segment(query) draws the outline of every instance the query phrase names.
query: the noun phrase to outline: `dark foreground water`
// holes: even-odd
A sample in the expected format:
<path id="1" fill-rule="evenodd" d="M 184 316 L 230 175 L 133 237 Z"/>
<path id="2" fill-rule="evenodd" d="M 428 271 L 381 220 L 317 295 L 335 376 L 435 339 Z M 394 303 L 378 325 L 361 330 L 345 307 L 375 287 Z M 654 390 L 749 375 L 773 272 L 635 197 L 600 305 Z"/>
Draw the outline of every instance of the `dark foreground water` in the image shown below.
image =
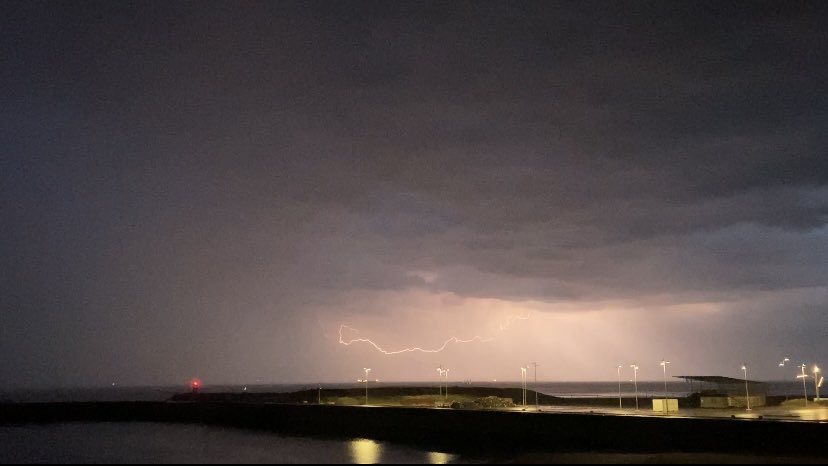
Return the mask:
<path id="1" fill-rule="evenodd" d="M 29 463 L 152 463 L 234 463 L 238 464 L 285 463 L 324 463 L 366 464 L 381 463 L 432 464 L 479 462 L 502 462 L 504 458 L 461 458 L 455 455 L 418 449 L 366 439 L 330 440 L 281 436 L 272 433 L 183 424 L 143 423 L 66 423 L 44 425 L 0 426 L 0 464 Z M 559 453 L 521 452 L 510 455 L 509 463 L 564 464 L 782 464 L 825 464 L 827 458 L 761 456 L 744 454 L 692 453 L 636 453 L 600 452 Z"/>
<path id="2" fill-rule="evenodd" d="M 454 455 L 438 452 L 423 451 L 408 447 L 365 439 L 343 440 L 325 440 L 282 436 L 271 433 L 195 425 L 151 423 L 67 423 L 44 425 L 0 426 L 0 463 L 265 463 L 354 463 L 358 464 L 385 463 L 443 464 L 456 459 Z"/>

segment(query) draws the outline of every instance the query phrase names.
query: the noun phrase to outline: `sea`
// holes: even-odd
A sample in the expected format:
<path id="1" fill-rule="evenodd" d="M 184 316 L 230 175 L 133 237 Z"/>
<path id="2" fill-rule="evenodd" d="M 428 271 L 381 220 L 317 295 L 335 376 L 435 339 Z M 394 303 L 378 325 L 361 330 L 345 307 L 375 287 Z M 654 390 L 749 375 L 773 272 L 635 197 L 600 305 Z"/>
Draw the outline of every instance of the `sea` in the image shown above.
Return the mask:
<path id="1" fill-rule="evenodd" d="M 444 464 L 455 461 L 458 456 L 442 452 L 428 451 L 367 439 L 333 440 L 283 436 L 272 433 L 198 425 L 137 423 L 73 423 L 9 426 L 0 427 L 0 463 L 46 463 L 57 464 L 80 463 L 177 463 L 222 463 L 245 464 L 287 463 L 306 464 L 372 464 L 379 463 Z"/>

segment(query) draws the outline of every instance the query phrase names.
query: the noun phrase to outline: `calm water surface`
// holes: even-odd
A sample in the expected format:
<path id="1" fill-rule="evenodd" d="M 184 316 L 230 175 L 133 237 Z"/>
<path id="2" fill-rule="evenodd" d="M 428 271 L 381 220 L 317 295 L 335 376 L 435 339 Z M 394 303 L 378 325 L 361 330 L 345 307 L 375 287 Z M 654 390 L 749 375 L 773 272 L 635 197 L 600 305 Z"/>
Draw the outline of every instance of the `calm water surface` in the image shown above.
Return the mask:
<path id="1" fill-rule="evenodd" d="M 393 463 L 443 464 L 456 459 L 456 456 L 440 452 L 424 451 L 413 448 L 365 439 L 343 440 L 327 440 L 282 436 L 270 433 L 205 426 L 152 423 L 63 423 L 65 424 L 0 426 L 0 463 L 257 463 L 335 463 L 358 464 Z"/>

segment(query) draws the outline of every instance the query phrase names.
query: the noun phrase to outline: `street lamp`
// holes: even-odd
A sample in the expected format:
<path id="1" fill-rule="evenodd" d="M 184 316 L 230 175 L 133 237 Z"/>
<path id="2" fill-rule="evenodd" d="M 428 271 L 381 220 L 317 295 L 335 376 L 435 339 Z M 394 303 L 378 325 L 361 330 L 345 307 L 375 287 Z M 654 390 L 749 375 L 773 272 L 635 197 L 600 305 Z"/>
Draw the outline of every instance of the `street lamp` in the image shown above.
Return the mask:
<path id="1" fill-rule="evenodd" d="M 750 399 L 748 386 L 747 373 L 747 367 L 744 363 L 741 368 L 744 372 L 744 376 L 746 393 L 746 400 L 747 406 L 746 410 L 751 412 L 750 403 Z"/>
<path id="2" fill-rule="evenodd" d="M 660 364 L 663 368 L 664 378 L 664 410 L 666 414 L 668 411 L 667 402 L 668 404 L 667 395 L 667 366 L 671 363 L 663 359 Z"/>
<path id="3" fill-rule="evenodd" d="M 438 388 L 439 398 L 442 398 L 443 393 L 442 392 L 442 379 L 443 367 L 441 364 L 436 370 L 438 373 Z"/>
<path id="4" fill-rule="evenodd" d="M 368 373 L 372 370 L 369 368 L 364 368 L 365 376 L 365 405 L 369 404 L 368 403 Z"/>
<path id="5" fill-rule="evenodd" d="M 440 397 L 443 398 L 443 394 L 445 394 L 444 402 L 447 402 L 447 397 L 448 383 L 447 376 L 450 369 L 443 369 L 442 365 L 437 368 L 439 379 L 439 384 L 441 388 L 440 391 Z M 443 376 L 445 376 L 445 393 L 442 389 L 443 381 Z"/>
<path id="6" fill-rule="evenodd" d="M 799 366 L 798 366 L 801 370 L 801 374 L 797 376 L 797 378 L 801 378 L 803 382 L 804 399 L 804 403 L 806 407 L 807 405 L 807 390 L 806 381 L 805 381 L 808 376 L 805 372 L 806 365 L 804 363 Z"/>
<path id="7" fill-rule="evenodd" d="M 618 365 L 617 368 L 618 385 L 619 405 L 619 409 L 623 408 L 622 407 L 621 385 L 621 380 L 620 371 L 622 367 L 622 365 Z"/>
<path id="8" fill-rule="evenodd" d="M 636 362 L 629 366 L 634 370 L 634 380 L 635 394 L 636 406 L 636 410 L 639 410 L 639 404 L 637 386 L 637 372 L 639 369 L 639 367 Z"/>
<path id="9" fill-rule="evenodd" d="M 537 379 L 537 368 L 539 364 L 537 362 L 533 362 L 532 364 L 534 368 L 534 385 L 533 385 L 535 392 L 536 406 L 536 410 L 540 411 L 539 410 L 538 396 Z"/>
<path id="10" fill-rule="evenodd" d="M 522 391 L 523 405 L 525 409 L 526 403 L 526 375 L 527 367 L 523 367 L 519 368 L 521 369 L 522 384 Z"/>
<path id="11" fill-rule="evenodd" d="M 815 401 L 818 401 L 820 398 L 819 391 L 820 385 L 821 387 L 822 380 L 819 376 L 820 369 L 819 368 L 815 363 L 813 371 L 815 384 Z"/>
<path id="12" fill-rule="evenodd" d="M 523 370 L 524 374 L 524 386 L 523 390 L 524 394 L 524 408 L 527 404 L 528 398 L 528 366 L 529 365 L 525 366 Z"/>
<path id="13" fill-rule="evenodd" d="M 785 369 L 786 363 L 790 361 L 790 359 L 786 357 L 779 363 L 779 367 L 781 367 L 782 372 L 783 376 L 782 380 L 785 381 Z M 786 402 L 788 399 L 788 390 L 784 388 L 786 397 Z"/>

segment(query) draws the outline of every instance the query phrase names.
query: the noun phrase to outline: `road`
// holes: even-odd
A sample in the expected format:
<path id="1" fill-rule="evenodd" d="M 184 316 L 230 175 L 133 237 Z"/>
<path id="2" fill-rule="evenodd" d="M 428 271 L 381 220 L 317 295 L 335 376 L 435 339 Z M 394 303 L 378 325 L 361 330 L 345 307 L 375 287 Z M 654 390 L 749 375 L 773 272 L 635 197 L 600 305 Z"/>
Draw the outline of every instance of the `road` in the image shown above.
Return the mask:
<path id="1" fill-rule="evenodd" d="M 666 414 L 645 409 L 640 410 L 585 406 L 540 406 L 540 413 L 569 413 L 629 416 L 663 417 L 680 418 L 725 418 L 748 419 L 759 419 L 779 421 L 807 421 L 828 422 L 828 406 L 801 408 L 763 407 L 754 408 L 750 411 L 736 408 L 731 409 L 689 408 Z M 529 413 L 538 413 L 535 407 L 531 405 L 525 408 L 519 407 L 511 410 Z"/>

